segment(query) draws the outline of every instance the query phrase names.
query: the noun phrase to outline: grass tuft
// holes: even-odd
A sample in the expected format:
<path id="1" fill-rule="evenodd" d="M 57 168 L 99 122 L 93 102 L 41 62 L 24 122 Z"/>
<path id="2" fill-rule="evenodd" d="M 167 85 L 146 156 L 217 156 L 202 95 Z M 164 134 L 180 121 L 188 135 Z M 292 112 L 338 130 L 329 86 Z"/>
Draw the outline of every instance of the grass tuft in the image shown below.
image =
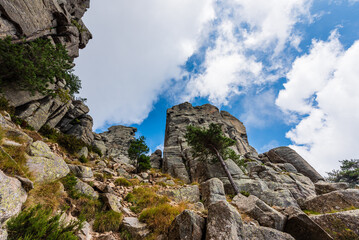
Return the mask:
<path id="1" fill-rule="evenodd" d="M 93 226 L 93 230 L 97 232 L 117 231 L 119 230 L 123 218 L 122 213 L 118 213 L 114 211 L 111 210 L 106 212 L 100 213 L 95 217 L 95 220 Z"/>
<path id="2" fill-rule="evenodd" d="M 115 184 L 118 186 L 123 186 L 127 187 L 132 186 L 132 183 L 125 178 L 120 177 L 122 178 L 118 178 L 115 180 Z"/>

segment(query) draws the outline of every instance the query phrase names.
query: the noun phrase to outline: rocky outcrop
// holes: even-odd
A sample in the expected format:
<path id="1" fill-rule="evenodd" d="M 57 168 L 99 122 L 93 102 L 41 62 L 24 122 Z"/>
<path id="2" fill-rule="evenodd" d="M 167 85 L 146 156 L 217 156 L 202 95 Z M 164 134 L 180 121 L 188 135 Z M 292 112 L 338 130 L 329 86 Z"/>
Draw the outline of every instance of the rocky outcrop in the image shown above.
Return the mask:
<path id="1" fill-rule="evenodd" d="M 168 238 L 166 239 L 171 240 L 202 240 L 204 235 L 205 225 L 205 219 L 194 212 L 189 210 L 184 210 L 181 214 L 176 217 L 172 223 L 169 229 Z"/>
<path id="2" fill-rule="evenodd" d="M 284 231 L 290 234 L 297 240 L 333 240 L 333 238 L 321 227 L 311 219 L 302 211 L 293 207 L 285 209 L 285 213 L 287 214 L 288 218 L 287 222 L 285 226 Z"/>
<path id="3" fill-rule="evenodd" d="M 37 141 L 30 146 L 30 153 L 29 151 L 30 156 L 28 156 L 26 164 L 30 171 L 33 175 L 35 179 L 35 182 L 49 182 L 54 181 L 61 178 L 65 176 L 70 172 L 69 168 L 65 162 L 62 158 L 53 153 L 47 144 L 41 141 Z"/>
<path id="4" fill-rule="evenodd" d="M 158 149 L 153 153 L 151 154 L 150 158 L 151 166 L 152 168 L 161 169 L 162 167 L 163 162 L 162 155 L 162 151 L 159 149 Z"/>
<path id="5" fill-rule="evenodd" d="M 173 199 L 177 202 L 186 202 L 195 203 L 200 201 L 200 194 L 199 187 L 196 185 L 191 185 L 193 186 L 189 186 L 174 190 L 165 190 L 163 193 Z"/>
<path id="6" fill-rule="evenodd" d="M 186 182 L 197 181 L 201 182 L 214 177 L 222 177 L 226 175 L 221 172 L 221 167 L 211 165 L 211 164 L 204 163 L 192 158 L 190 150 L 184 139 L 184 135 L 186 131 L 186 127 L 189 125 L 208 127 L 210 123 L 217 123 L 222 125 L 225 135 L 235 140 L 236 144 L 234 148 L 236 152 L 241 154 L 250 153 L 256 155 L 256 151 L 249 145 L 245 127 L 240 121 L 228 113 L 223 111 L 219 111 L 216 107 L 209 104 L 206 104 L 202 106 L 193 107 L 190 103 L 183 103 L 167 110 L 167 115 L 165 137 L 163 159 L 163 170 Z M 240 169 L 235 165 L 232 171 L 240 175 L 241 173 Z"/>
<path id="7" fill-rule="evenodd" d="M 81 178 L 82 179 L 90 179 L 94 176 L 92 171 L 90 167 L 88 167 L 80 165 L 76 165 L 68 164 L 68 166 L 71 172 L 72 173 L 77 177 Z"/>
<path id="8" fill-rule="evenodd" d="M 126 217 L 123 219 L 122 228 L 125 230 L 131 235 L 131 239 L 138 240 L 144 239 L 149 233 L 149 231 L 146 224 L 139 222 L 139 220 L 137 218 L 133 217 Z"/>
<path id="9" fill-rule="evenodd" d="M 245 224 L 244 227 L 246 239 L 251 240 L 294 240 L 294 238 L 289 234 L 276 230 L 272 228 L 255 226 L 247 224 Z"/>
<path id="10" fill-rule="evenodd" d="M 308 210 L 321 213 L 327 213 L 333 211 L 337 211 L 344 210 L 348 208 L 359 208 L 359 189 L 347 189 L 345 190 L 340 190 L 321 195 L 317 196 L 313 198 L 309 199 L 302 204 L 302 208 Z"/>
<path id="11" fill-rule="evenodd" d="M 98 199 L 99 197 L 98 191 L 97 193 L 91 186 L 84 182 L 79 179 L 77 179 L 76 185 L 74 187 L 78 192 L 89 197 L 93 199 Z"/>
<path id="12" fill-rule="evenodd" d="M 38 38 L 46 38 L 55 44 L 60 44 L 64 45 L 70 57 L 75 58 L 79 56 L 79 49 L 84 48 L 92 36 L 84 24 L 81 19 L 84 14 L 89 7 L 89 0 L 35 0 L 31 1 L 9 0 L 0 0 L 0 38 L 11 37 L 14 43 L 22 41 L 32 41 Z M 77 101 L 57 96 L 45 95 L 38 93 L 33 93 L 23 90 L 14 82 L 2 87 L 2 94 L 15 109 L 16 115 L 25 120 L 36 130 L 39 130 L 42 126 L 47 125 L 51 127 L 57 127 L 65 133 L 72 134 L 89 144 L 93 141 L 92 126 L 92 118 L 87 114 L 89 109 L 81 101 Z M 63 91 L 65 84 L 64 80 L 56 78 L 55 83 L 48 87 L 53 90 Z M 74 112 L 80 112 L 85 108 L 87 108 L 87 112 L 81 114 L 72 118 Z"/>
<path id="13" fill-rule="evenodd" d="M 244 213 L 258 221 L 261 226 L 273 228 L 278 230 L 283 231 L 286 220 L 286 217 L 271 207 L 266 204 L 258 198 L 252 195 L 248 197 L 239 194 L 235 197 L 234 197 L 231 203 L 233 205 L 242 213 Z"/>
<path id="14" fill-rule="evenodd" d="M 27 197 L 26 191 L 22 188 L 21 183 L 18 179 L 7 176 L 0 170 L 0 230 L 2 224 L 8 219 L 17 214 L 21 211 L 22 204 L 26 201 Z"/>
<path id="15" fill-rule="evenodd" d="M 331 213 L 311 216 L 310 218 L 324 229 L 335 238 L 342 239 L 359 239 L 359 209 L 355 210 L 352 210 L 334 213 Z"/>
<path id="16" fill-rule="evenodd" d="M 319 181 L 315 183 L 315 189 L 317 194 L 319 195 L 329 193 L 338 190 L 343 190 L 349 188 L 349 184 L 344 182 L 333 183 L 324 181 Z"/>
<path id="17" fill-rule="evenodd" d="M 137 129 L 133 127 L 128 127 L 119 125 L 117 126 L 113 126 L 108 129 L 108 131 L 98 134 L 95 142 L 103 143 L 107 150 L 105 154 L 109 157 L 120 159 L 124 157 L 128 156 L 128 149 L 130 145 L 130 142 L 134 140 L 135 138 L 135 133 Z"/>
<path id="18" fill-rule="evenodd" d="M 299 173 L 301 173 L 305 176 L 309 177 L 313 182 L 316 182 L 320 180 L 324 180 L 322 176 L 305 160 L 296 152 L 292 149 L 288 147 L 280 147 L 273 149 L 268 152 L 264 154 L 268 158 L 270 162 L 275 163 L 289 163 L 293 165 Z"/>

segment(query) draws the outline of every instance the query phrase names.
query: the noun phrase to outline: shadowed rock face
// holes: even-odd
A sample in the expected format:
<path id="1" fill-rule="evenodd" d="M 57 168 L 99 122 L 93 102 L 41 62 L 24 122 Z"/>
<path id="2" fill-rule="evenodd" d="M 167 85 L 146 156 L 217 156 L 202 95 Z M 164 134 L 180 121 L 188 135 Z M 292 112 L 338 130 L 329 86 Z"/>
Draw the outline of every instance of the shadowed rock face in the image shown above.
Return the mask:
<path id="1" fill-rule="evenodd" d="M 47 38 L 53 43 L 64 45 L 70 57 L 75 58 L 79 56 L 79 49 L 84 48 L 92 36 L 84 24 L 81 19 L 84 14 L 89 7 L 89 0 L 33 0 L 29 1 L 17 0 L 0 0 L 0 38 L 11 37 L 14 43 L 22 41 L 30 41 L 40 38 Z M 21 90 L 16 83 L 3 86 L 2 93 L 12 106 L 16 107 L 16 115 L 25 120 L 38 131 L 44 125 L 59 128 L 62 132 L 76 136 L 89 144 L 93 141 L 94 137 L 92 131 L 93 122 L 91 117 L 87 114 L 89 111 L 86 105 L 79 101 L 65 101 L 59 98 Z M 56 79 L 55 84 L 48 87 L 52 89 L 63 89 L 65 83 L 60 79 Z"/>
<path id="2" fill-rule="evenodd" d="M 193 107 L 190 103 L 183 103 L 167 110 L 167 117 L 164 148 L 164 161 L 163 170 L 170 173 L 174 176 L 187 182 L 194 181 L 203 181 L 213 177 L 225 177 L 225 174 L 219 165 L 212 165 L 200 162 L 192 158 L 189 147 L 187 145 L 184 139 L 186 128 L 189 125 L 208 127 L 210 123 L 222 124 L 225 135 L 235 140 L 237 142 L 233 149 L 240 154 L 250 153 L 253 155 L 257 155 L 255 149 L 249 145 L 247 138 L 246 130 L 243 124 L 237 119 L 228 113 L 229 112 L 219 111 L 216 107 L 209 104 L 206 104 L 202 106 Z M 238 166 L 231 164 L 230 170 L 233 175 L 241 175 L 242 173 Z"/>

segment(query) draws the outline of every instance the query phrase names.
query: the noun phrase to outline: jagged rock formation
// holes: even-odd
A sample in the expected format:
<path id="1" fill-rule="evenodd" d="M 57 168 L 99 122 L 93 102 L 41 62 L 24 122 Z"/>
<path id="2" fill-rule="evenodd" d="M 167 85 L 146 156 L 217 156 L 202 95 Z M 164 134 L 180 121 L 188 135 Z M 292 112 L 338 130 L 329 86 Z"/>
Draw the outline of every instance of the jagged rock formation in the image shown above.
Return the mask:
<path id="1" fill-rule="evenodd" d="M 117 126 L 113 126 L 108 129 L 108 131 L 98 134 L 96 140 L 95 139 L 95 144 L 102 145 L 104 145 L 107 151 L 106 152 L 106 156 L 114 158 L 124 159 L 123 158 L 128 156 L 128 151 L 130 144 L 131 141 L 135 139 L 135 134 L 137 130 L 137 129 L 133 127 L 128 127 L 119 125 Z"/>
<path id="2" fill-rule="evenodd" d="M 92 36 L 84 24 L 81 19 L 84 14 L 89 7 L 89 0 L 35 0 L 31 1 L 9 0 L 0 0 L 0 38 L 4 38 L 8 36 L 12 37 L 13 41 L 31 41 L 38 38 L 48 38 L 54 43 L 64 45 L 70 57 L 75 58 L 79 56 L 79 49 L 84 48 Z M 94 138 L 92 132 L 92 118 L 87 114 L 89 110 L 85 104 L 79 101 L 66 100 L 56 97 L 37 93 L 33 94 L 27 91 L 23 91 L 15 84 L 10 84 L 2 88 L 2 93 L 9 102 L 16 110 L 16 115 L 25 120 L 37 130 L 46 124 L 52 127 L 58 127 L 62 131 L 76 136 L 90 144 Z M 62 90 L 65 85 L 62 79 L 57 79 L 55 84 L 48 87 L 54 90 Z"/>
<path id="3" fill-rule="evenodd" d="M 213 177 L 224 177 L 225 175 L 224 171 L 220 171 L 221 167 L 211 165 L 197 161 L 192 158 L 188 147 L 183 137 L 186 131 L 186 127 L 190 125 L 206 127 L 211 123 L 218 123 L 223 125 L 223 130 L 226 136 L 230 137 L 236 141 L 236 146 L 234 149 L 237 153 L 242 154 L 248 153 L 256 156 L 257 154 L 254 148 L 249 145 L 245 127 L 241 122 L 227 112 L 223 111 L 220 112 L 216 107 L 209 104 L 206 104 L 202 106 L 194 107 L 189 103 L 183 103 L 167 110 L 166 130 L 165 135 L 163 163 L 163 170 L 187 182 L 196 181 L 203 181 Z M 232 174 L 238 177 L 243 174 L 237 165 L 231 162 L 229 167 Z"/>

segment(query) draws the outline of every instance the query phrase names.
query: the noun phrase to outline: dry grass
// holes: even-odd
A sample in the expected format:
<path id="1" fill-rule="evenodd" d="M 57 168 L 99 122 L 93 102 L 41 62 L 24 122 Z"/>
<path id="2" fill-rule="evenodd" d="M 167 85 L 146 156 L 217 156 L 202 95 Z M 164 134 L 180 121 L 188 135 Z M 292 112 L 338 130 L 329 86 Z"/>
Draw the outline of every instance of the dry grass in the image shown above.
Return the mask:
<path id="1" fill-rule="evenodd" d="M 45 184 L 39 184 L 35 185 L 34 189 L 30 190 L 27 200 L 25 203 L 25 208 L 36 206 L 34 205 L 40 204 L 46 208 L 50 208 L 54 211 L 58 210 L 59 208 L 65 204 L 65 200 L 66 194 L 63 190 L 62 184 L 58 181 L 53 182 Z"/>
<path id="2" fill-rule="evenodd" d="M 24 146 L 18 147 L 12 146 L 8 146 L 10 147 L 0 147 L 0 169 L 6 173 L 7 174 L 12 176 L 17 175 L 18 175 L 31 179 L 31 175 L 26 165 L 25 148 Z"/>
<path id="3" fill-rule="evenodd" d="M 144 209 L 140 215 L 139 220 L 144 222 L 148 224 L 148 226 L 155 234 L 164 233 L 166 232 L 168 228 L 171 224 L 175 217 L 181 213 L 181 212 L 187 208 L 187 204 L 185 203 L 181 203 L 177 205 L 171 205 L 168 203 L 164 203 L 150 208 Z"/>

